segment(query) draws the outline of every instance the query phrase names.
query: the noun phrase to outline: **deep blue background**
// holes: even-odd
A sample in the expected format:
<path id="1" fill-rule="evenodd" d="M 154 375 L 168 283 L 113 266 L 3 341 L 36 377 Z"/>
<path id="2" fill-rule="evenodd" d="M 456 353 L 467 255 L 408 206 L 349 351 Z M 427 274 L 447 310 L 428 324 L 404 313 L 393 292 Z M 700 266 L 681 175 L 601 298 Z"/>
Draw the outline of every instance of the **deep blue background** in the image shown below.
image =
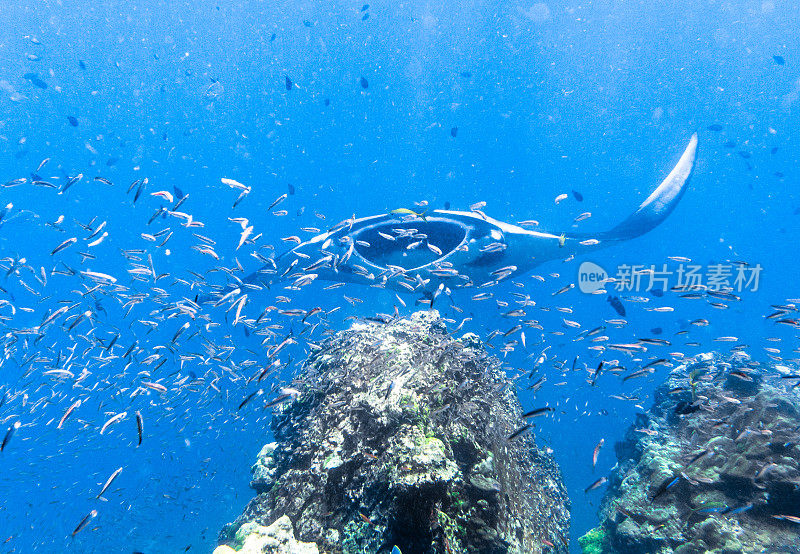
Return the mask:
<path id="1" fill-rule="evenodd" d="M 667 296 L 644 305 L 627 303 L 629 327 L 606 333 L 623 342 L 661 326 L 667 339 L 691 318 L 708 317 L 713 325 L 691 331 L 703 348 L 686 348 L 680 338 L 662 352 L 694 352 L 731 346 L 712 342 L 717 335 L 737 335 L 760 360 L 765 346 L 782 348 L 785 358 L 795 357 L 796 335 L 763 319 L 770 305 L 798 296 L 798 137 L 800 85 L 799 5 L 786 1 L 653 2 L 373 2 L 362 12 L 363 2 L 92 2 L 6 1 L 0 10 L 0 181 L 29 176 L 44 158 L 51 158 L 40 174 L 56 183 L 80 172 L 86 177 L 64 195 L 28 185 L 0 190 L 0 204 L 14 203 L 13 217 L 0 230 L 0 256 L 26 259 L 34 268 L 55 266 L 49 252 L 66 237 L 87 235 L 75 222 L 107 221 L 108 239 L 93 250 L 98 259 L 83 265 L 72 249 L 61 258 L 74 266 L 125 275 L 120 248 L 149 248 L 159 272 L 191 280 L 185 269 L 203 273 L 218 263 L 188 248 L 198 242 L 174 220 L 146 223 L 160 203 L 148 193 L 177 186 L 191 197 L 182 208 L 206 225 L 197 231 L 216 240 L 221 265 L 232 268 L 235 255 L 249 271 L 260 266 L 245 249 L 235 252 L 240 228 L 227 217 L 246 217 L 281 252 L 283 238 L 306 226 L 325 228 L 354 214 L 365 216 L 425 200 L 459 209 L 486 200 L 486 213 L 505 221 L 537 219 L 545 230 L 569 231 L 576 214 L 592 211 L 580 230 L 605 230 L 629 214 L 671 169 L 694 130 L 700 133 L 699 156 L 690 189 L 673 215 L 653 233 L 590 258 L 611 270 L 618 264 L 662 264 L 667 256 L 687 256 L 702 264 L 733 259 L 763 265 L 761 289 L 724 311 Z M 91 369 L 119 393 L 95 394 L 82 416 L 92 424 L 54 427 L 76 393 L 61 385 L 54 401 L 31 413 L 19 394 L 0 410 L 4 426 L 19 418 L 24 425 L 0 460 L 0 541 L 5 551 L 160 552 L 211 551 L 220 526 L 236 517 L 250 496 L 248 468 L 267 436 L 268 411 L 235 409 L 252 388 L 233 382 L 219 394 L 184 392 L 165 401 L 152 397 L 131 409 L 120 367 L 94 364 Z M 550 294 L 576 277 L 577 263 L 553 262 L 538 269 L 547 282 L 518 278 L 541 307 L 572 306 L 573 313 L 528 311 L 545 325 L 544 333 L 527 331 L 528 347 L 505 357 L 511 370 L 528 371 L 539 352 L 548 344 L 547 383 L 534 398 L 521 392 L 524 407 L 549 404 L 560 408 L 551 418 L 538 420 L 537 441 L 555 450 L 573 500 L 573 541 L 596 523 L 595 511 L 602 492 L 582 490 L 614 465 L 613 447 L 640 408 L 608 395 L 637 394 L 647 409 L 647 395 L 666 373 L 624 383 L 608 374 L 589 388 L 584 370 L 563 377 L 553 361 L 597 366 L 585 342 L 573 342 L 576 331 L 561 327 L 562 315 L 591 329 L 616 315 L 602 297 Z M 345 305 L 336 317 L 393 310 L 394 294 L 350 286 L 296 299 L 300 307 Z M 6 297 L 38 315 L 18 311 L 8 329 L 37 325 L 43 314 L 78 285 L 72 279 L 54 277 L 40 298 Z M 491 303 L 471 303 L 466 293 L 457 297 L 466 314 L 444 313 L 482 335 L 512 326 Z M 150 344 L 170 342 L 178 322 L 145 336 L 146 327 L 121 320 L 108 298 L 106 324 Z M 3 366 L 5 390 L 48 396 L 50 381 L 21 379 L 12 355 Z M 220 310 L 220 325 L 210 335 L 241 346 L 241 358 L 259 359 L 258 341 L 229 328 Z M 139 238 L 169 225 L 176 231 L 168 254 Z M 128 409 L 130 417 L 101 437 L 92 427 L 106 420 L 102 412 Z M 225 176 L 253 186 L 251 194 L 233 211 L 237 193 L 219 182 Z M 151 185 L 134 207 L 124 192 L 130 182 L 147 176 Z M 290 215 L 278 218 L 265 210 L 290 184 L 297 192 L 281 205 Z M 126 467 L 102 503 L 93 499 L 101 483 L 119 466 Z M 143 410 L 148 436 L 136 450 L 132 410 Z M 274 292 L 251 295 L 251 318 L 273 301 Z M 73 540 L 68 534 L 94 506 L 100 515 Z M 574 189 L 583 193 L 582 204 L 571 197 L 555 206 L 554 196 Z M 605 438 L 597 469 L 591 470 L 592 448 Z M 65 214 L 64 234 L 43 224 Z M 673 313 L 645 312 L 651 305 L 674 305 Z M 67 349 L 71 339 L 55 337 L 44 343 Z M 341 294 L 369 300 L 351 309 Z M 25 73 L 36 73 L 48 88 L 36 88 Z M 89 180 L 96 174 L 113 180 L 113 188 Z M 608 352 L 629 368 L 637 363 Z"/>

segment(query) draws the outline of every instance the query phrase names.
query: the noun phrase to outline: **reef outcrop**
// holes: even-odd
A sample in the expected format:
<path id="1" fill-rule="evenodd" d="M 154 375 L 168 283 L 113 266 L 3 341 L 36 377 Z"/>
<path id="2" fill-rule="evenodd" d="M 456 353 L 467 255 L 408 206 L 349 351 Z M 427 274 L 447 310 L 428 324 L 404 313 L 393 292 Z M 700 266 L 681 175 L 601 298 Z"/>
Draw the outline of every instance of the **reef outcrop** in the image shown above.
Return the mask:
<path id="1" fill-rule="evenodd" d="M 744 353 L 724 357 L 716 354 L 703 354 L 673 370 L 666 383 L 657 389 L 650 413 L 640 415 L 622 442 L 615 445 L 619 464 L 609 480 L 610 485 L 601 508 L 601 525 L 579 540 L 585 553 L 713 553 L 717 554 L 800 552 L 800 445 L 797 438 L 800 427 L 800 375 L 786 366 L 757 364 Z"/>
<path id="2" fill-rule="evenodd" d="M 304 543 L 296 540 L 290 519 L 286 516 L 282 516 L 269 526 L 263 526 L 251 521 L 241 525 L 235 534 L 233 543 L 236 548 L 229 545 L 220 545 L 215 549 L 214 554 L 231 554 L 235 553 L 246 554 L 319 554 L 319 550 L 315 543 Z"/>
<path id="3" fill-rule="evenodd" d="M 454 339 L 435 311 L 419 312 L 406 319 L 379 319 L 355 323 L 315 349 L 293 385 L 300 395 L 276 410 L 271 425 L 274 441 L 263 448 L 253 468 L 252 488 L 258 493 L 238 519 L 223 530 L 220 541 L 236 548 L 254 527 L 262 529 L 286 518 L 300 542 L 313 543 L 321 553 L 388 554 L 396 547 L 404 554 L 465 553 L 527 554 L 568 551 L 569 503 L 558 467 L 549 455 L 537 447 L 530 432 L 508 439 L 525 424 L 514 387 L 496 358 L 489 356 L 475 334 Z"/>

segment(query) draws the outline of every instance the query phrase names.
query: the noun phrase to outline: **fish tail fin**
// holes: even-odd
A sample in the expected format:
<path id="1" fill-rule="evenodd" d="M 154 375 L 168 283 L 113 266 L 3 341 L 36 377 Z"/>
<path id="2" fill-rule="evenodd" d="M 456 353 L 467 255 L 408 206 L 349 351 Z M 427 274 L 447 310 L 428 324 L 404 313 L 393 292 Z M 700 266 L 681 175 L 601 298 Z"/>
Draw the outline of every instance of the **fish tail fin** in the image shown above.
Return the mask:
<path id="1" fill-rule="evenodd" d="M 600 241 L 615 241 L 626 240 L 640 236 L 650 231 L 660 224 L 676 207 L 685 190 L 693 169 L 697 149 L 698 139 L 697 133 L 694 133 L 677 164 L 662 182 L 638 208 L 634 213 L 610 230 L 596 235 Z"/>

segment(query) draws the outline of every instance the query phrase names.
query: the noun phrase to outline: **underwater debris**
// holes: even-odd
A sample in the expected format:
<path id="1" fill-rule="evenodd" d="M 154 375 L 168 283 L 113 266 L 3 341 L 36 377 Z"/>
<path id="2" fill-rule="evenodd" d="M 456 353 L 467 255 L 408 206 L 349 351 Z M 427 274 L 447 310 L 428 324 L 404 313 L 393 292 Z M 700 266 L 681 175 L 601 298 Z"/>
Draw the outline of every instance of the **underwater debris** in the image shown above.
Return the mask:
<path id="1" fill-rule="evenodd" d="M 236 547 L 251 525 L 264 526 L 288 516 L 300 541 L 314 542 L 321 552 L 389 554 L 394 549 L 407 553 L 451 553 L 482 552 L 523 554 L 568 551 L 569 502 L 556 462 L 536 446 L 530 432 L 509 443 L 506 438 L 525 423 L 513 386 L 496 358 L 487 355 L 479 338 L 470 333 L 455 341 L 435 310 L 381 323 L 362 321 L 333 337 L 307 359 L 304 373 L 293 383 L 300 395 L 278 408 L 271 424 L 275 442 L 264 446 L 253 469 L 252 487 L 258 493 L 238 519 L 223 530 L 219 541 Z"/>
<path id="2" fill-rule="evenodd" d="M 666 382 L 655 391 L 654 404 L 648 414 L 639 414 L 622 442 L 615 445 L 619 464 L 609 479 L 609 487 L 600 512 L 601 525 L 579 541 L 585 552 L 645 554 L 672 552 L 685 554 L 699 552 L 725 553 L 800 552 L 800 529 L 792 520 L 800 515 L 800 446 L 797 442 L 797 430 L 800 426 L 800 395 L 793 382 L 781 377 L 780 367 L 770 368 L 750 360 L 746 354 L 739 352 L 726 357 L 715 354 L 701 354 L 674 369 Z"/>

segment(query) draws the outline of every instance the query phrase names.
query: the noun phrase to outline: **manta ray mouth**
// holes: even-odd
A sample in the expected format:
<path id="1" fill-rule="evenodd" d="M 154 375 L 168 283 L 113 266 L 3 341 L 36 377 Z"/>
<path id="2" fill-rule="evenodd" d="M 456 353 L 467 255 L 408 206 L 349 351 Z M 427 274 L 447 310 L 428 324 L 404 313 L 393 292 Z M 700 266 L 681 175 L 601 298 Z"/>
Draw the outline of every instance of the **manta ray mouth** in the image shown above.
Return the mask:
<path id="1" fill-rule="evenodd" d="M 353 237 L 356 242 L 355 248 L 358 255 L 375 266 L 385 268 L 391 265 L 401 267 L 405 270 L 413 270 L 422 268 L 447 257 L 466 240 L 469 228 L 458 222 L 441 218 L 428 217 L 426 220 L 416 219 L 409 221 L 394 221 L 382 222 L 359 230 Z"/>

